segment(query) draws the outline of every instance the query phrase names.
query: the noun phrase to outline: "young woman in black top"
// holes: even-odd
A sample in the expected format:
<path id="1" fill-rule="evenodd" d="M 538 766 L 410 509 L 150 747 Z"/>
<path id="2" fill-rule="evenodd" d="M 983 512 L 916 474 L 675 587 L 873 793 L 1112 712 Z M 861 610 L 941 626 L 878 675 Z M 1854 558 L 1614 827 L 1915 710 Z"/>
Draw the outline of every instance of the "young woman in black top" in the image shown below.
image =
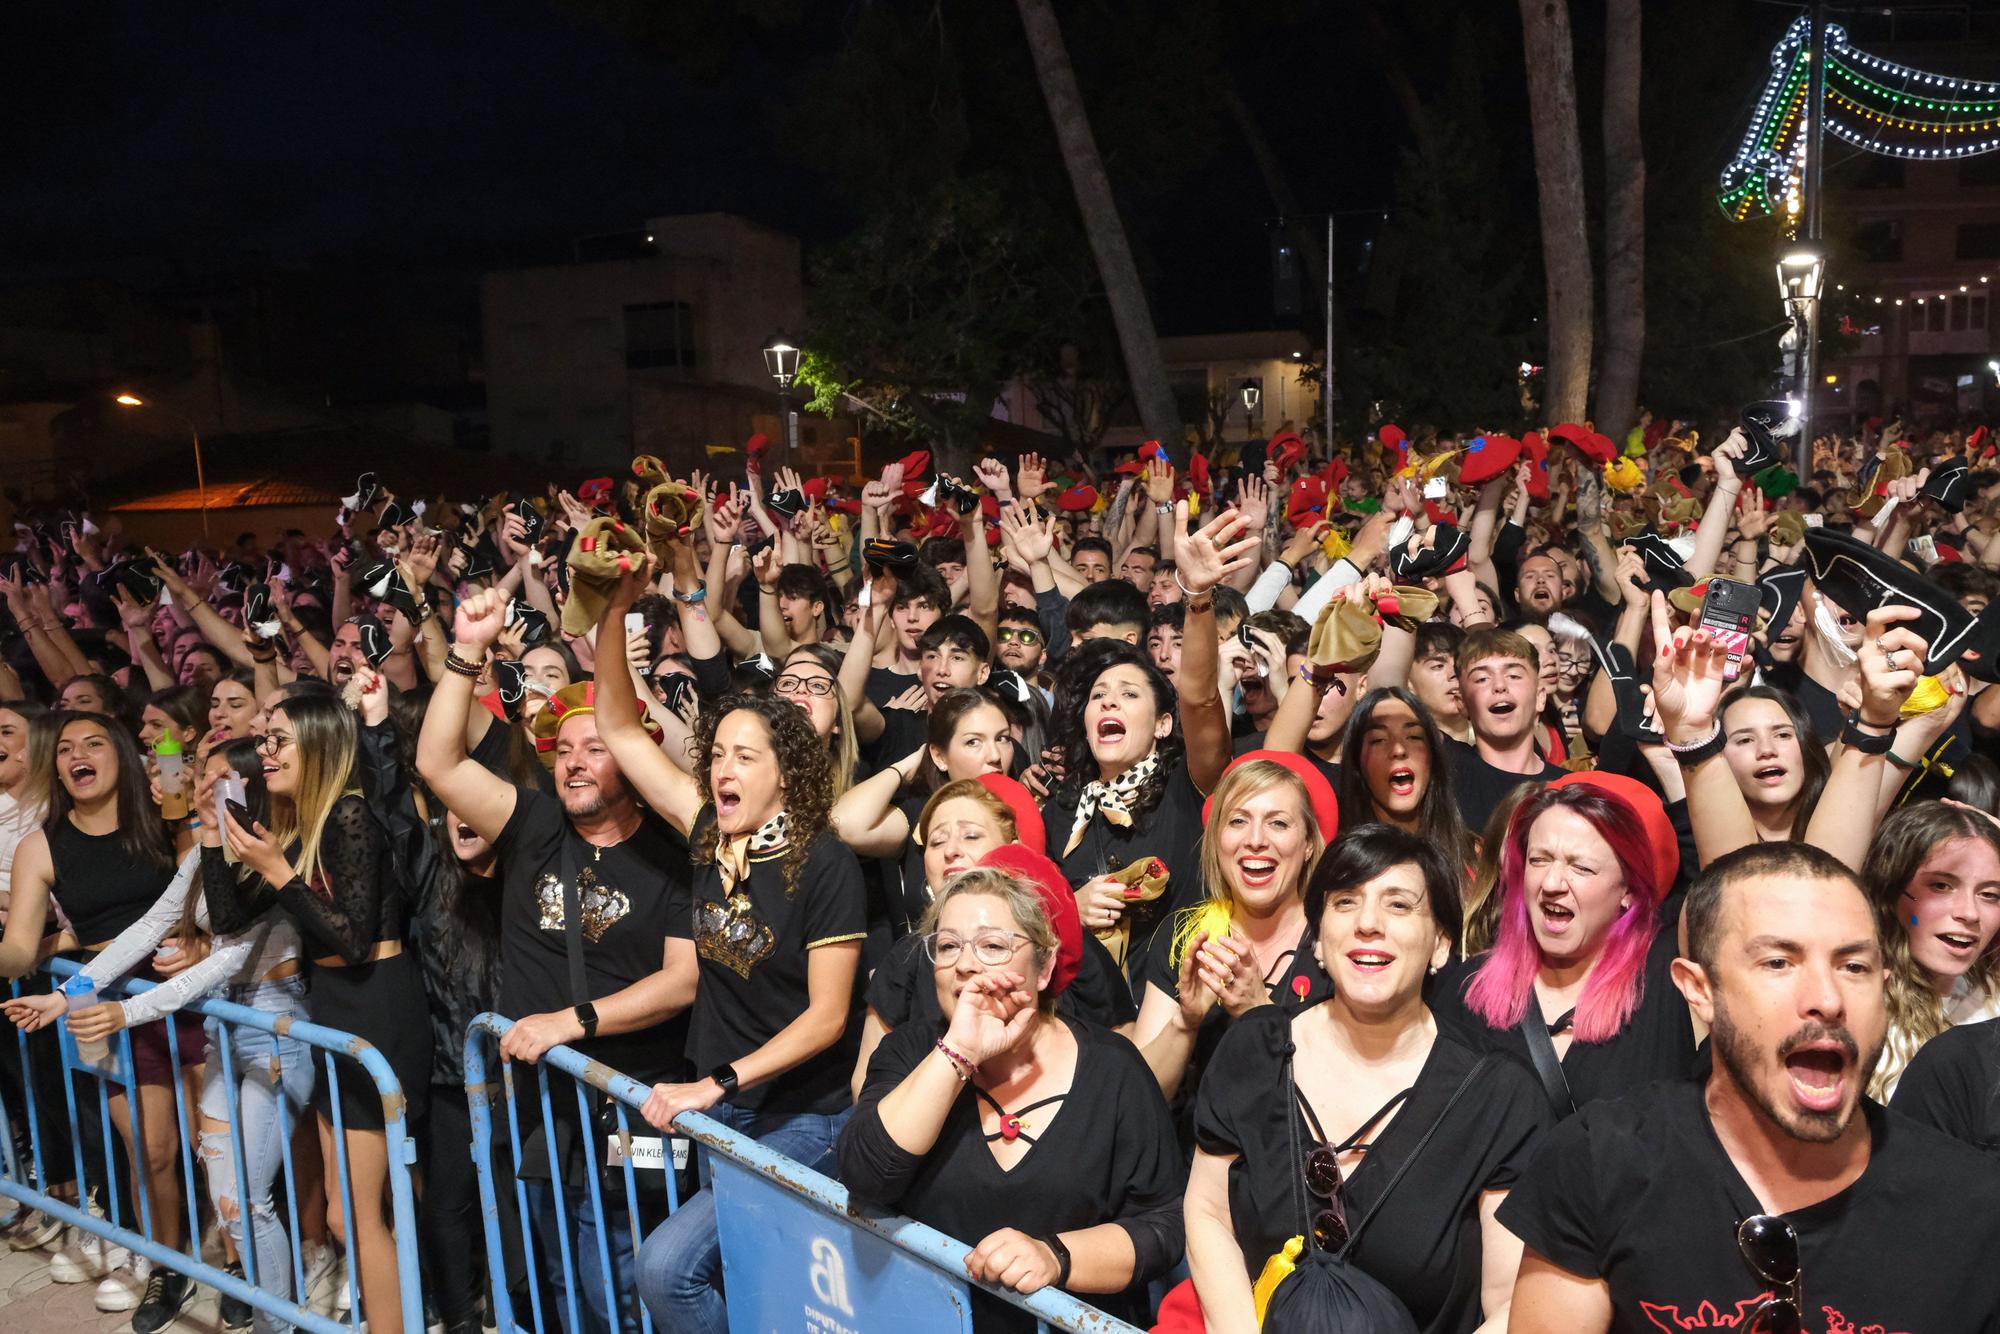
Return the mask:
<path id="1" fill-rule="evenodd" d="M 300 932 L 310 959 L 308 1007 L 315 1023 L 359 1035 L 379 1049 L 398 1077 L 411 1124 L 421 1121 L 427 1104 L 434 1048 L 429 1024 L 410 1022 L 427 1008 L 416 959 L 404 950 L 409 905 L 389 840 L 358 788 L 356 715 L 327 691 L 300 691 L 270 710 L 261 748 L 273 815 L 270 829 L 256 821 L 247 829 L 228 813 L 221 831 L 206 823 L 202 831 L 204 887 L 214 929 L 235 932 L 273 907 L 290 915 Z M 357 1064 L 340 1057 L 339 1093 L 355 1235 L 348 1238 L 338 1155 L 333 1139 L 332 1079 L 317 1081 L 313 1095 L 326 1177 L 328 1226 L 348 1248 L 371 1328 L 378 1334 L 403 1334 L 398 1267 L 389 1217 L 387 1144 L 382 1104 L 372 1081 Z M 224 841 L 239 862 L 254 874 L 241 884 L 223 856 Z M 214 809 L 213 785 L 204 783 L 197 809 Z"/>
<path id="2" fill-rule="evenodd" d="M 144 915 L 173 879 L 175 847 L 149 796 L 147 770 L 130 730 L 101 713 L 59 713 L 48 822 L 24 838 L 15 851 L 4 935 L 0 935 L 0 978 L 24 977 L 40 961 L 44 934 L 58 902 L 87 954 L 96 952 Z M 186 1246 L 186 1213 L 181 1201 L 178 1159 L 182 1149 L 165 1025 L 173 1022 L 183 1078 L 191 1081 L 187 1105 L 198 1102 L 205 1041 L 199 1016 L 177 1016 L 133 1029 L 131 1047 L 144 1145 L 134 1145 L 132 1108 L 121 1088 L 109 1096 L 112 1120 L 131 1153 L 132 1184 L 146 1192 L 154 1239 L 177 1250 Z M 107 1309 L 133 1309 L 135 1327 L 148 1334 L 169 1322 L 188 1298 L 188 1279 L 158 1268 L 141 1297 Z M 144 1181 L 136 1179 L 142 1153 Z"/>
<path id="3" fill-rule="evenodd" d="M 849 1105 L 847 1079 L 854 1049 L 853 992 L 866 924 L 860 867 L 827 827 L 834 789 L 828 749 L 804 711 L 784 698 L 740 695 L 722 700 L 699 719 L 693 776 L 677 767 L 645 732 L 629 673 L 606 673 L 598 683 L 596 729 L 626 779 L 651 807 L 688 836 L 695 864 L 694 936 L 700 968 L 688 1035 L 695 1082 L 657 1084 L 642 1111 L 648 1123 L 665 1130 L 683 1110 L 704 1113 L 810 1166 L 826 1161 Z M 727 1325 L 712 1197 L 704 1190 L 646 1238 L 636 1284 L 657 1325 L 679 1331 L 724 1331 Z M 597 653 L 602 661 L 619 661 L 625 652 L 624 614 L 646 589 L 653 562 L 648 559 L 621 580 L 598 622 Z"/>
<path id="4" fill-rule="evenodd" d="M 1405 1305 L 1425 1334 L 1468 1334 L 1477 1329 L 1503 1329 L 1522 1246 L 1493 1219 L 1534 1138 L 1553 1119 L 1531 1075 L 1503 1061 L 1487 1061 L 1440 1029 L 1425 1002 L 1428 979 L 1449 958 L 1459 930 L 1459 869 L 1441 850 L 1412 835 L 1378 823 L 1346 833 L 1319 865 L 1305 902 L 1315 951 L 1333 979 L 1333 996 L 1299 1013 L 1261 1006 L 1235 1021 L 1223 1039 L 1196 1099 L 1197 1150 L 1186 1194 L 1188 1256 L 1200 1314 L 1213 1334 L 1246 1334 L 1257 1329 L 1263 1310 L 1252 1285 L 1296 1237 L 1300 1249 L 1339 1250 L 1350 1232 L 1359 1236 L 1347 1258 Z M 1188 1329 L 1191 1303 L 1179 1290 L 1162 1307 L 1160 1328 Z"/>
<path id="5" fill-rule="evenodd" d="M 1098 934 L 1131 977 L 1138 977 L 1152 936 L 1168 918 L 1171 907 L 1194 903 L 1202 896 L 1200 856 L 1202 794 L 1213 789 L 1231 755 L 1229 714 L 1220 697 L 1213 589 L 1243 564 L 1260 539 L 1238 537 L 1245 524 L 1233 509 L 1223 511 L 1197 532 L 1188 533 L 1186 503 L 1177 506 L 1176 578 L 1185 594 L 1185 636 L 1180 670 L 1170 683 L 1143 648 L 1117 639 L 1092 639 L 1070 652 L 1058 679 L 1051 740 L 1064 768 L 1047 812 L 1049 850 L 1077 891 L 1083 927 Z M 1108 875 L 1146 857 L 1159 858 L 1171 877 L 1165 896 L 1140 908 L 1129 903 L 1125 886 Z"/>
<path id="6" fill-rule="evenodd" d="M 841 1176 L 854 1196 L 888 1206 L 971 1244 L 967 1273 L 1025 1294 L 1053 1285 L 1077 1293 L 1114 1315 L 1145 1324 L 1147 1283 L 1175 1262 L 1183 1249 L 1178 1207 L 1183 1172 L 1166 1105 L 1142 1060 L 1126 1040 L 1055 1013 L 1056 999 L 1078 967 L 1083 939 L 1067 884 L 1049 860 L 1012 843 L 946 885 L 922 924 L 942 1021 L 906 1024 L 884 1039 L 839 1152 Z M 974 1320 L 980 1330 L 1033 1329 L 1032 1317 L 976 1291 Z"/>

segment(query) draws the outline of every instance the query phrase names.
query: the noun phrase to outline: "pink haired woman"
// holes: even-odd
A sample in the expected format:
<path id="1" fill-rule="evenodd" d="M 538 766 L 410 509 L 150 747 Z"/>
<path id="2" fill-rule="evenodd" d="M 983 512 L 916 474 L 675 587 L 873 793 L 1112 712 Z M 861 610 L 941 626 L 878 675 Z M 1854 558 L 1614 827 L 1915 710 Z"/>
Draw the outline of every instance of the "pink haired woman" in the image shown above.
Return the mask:
<path id="1" fill-rule="evenodd" d="M 1464 962 L 1433 1002 L 1440 1022 L 1477 1050 L 1505 1051 L 1536 1073 L 1560 1117 L 1597 1098 L 1620 1096 L 1655 1080 L 1686 1074 L 1698 1039 L 1685 1000 L 1668 975 L 1677 950 L 1676 923 L 1660 910 L 1678 872 L 1679 851 L 1659 799 L 1631 779 L 1583 773 L 1551 786 L 1521 804 L 1510 823 L 1502 858 L 1499 925 L 1493 949 Z"/>

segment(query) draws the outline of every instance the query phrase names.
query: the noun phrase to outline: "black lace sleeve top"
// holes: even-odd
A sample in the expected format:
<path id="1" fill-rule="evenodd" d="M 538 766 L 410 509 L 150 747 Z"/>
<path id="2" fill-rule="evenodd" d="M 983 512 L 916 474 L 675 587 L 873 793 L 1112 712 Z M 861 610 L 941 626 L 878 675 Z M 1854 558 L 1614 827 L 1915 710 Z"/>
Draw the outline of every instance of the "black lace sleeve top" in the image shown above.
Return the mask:
<path id="1" fill-rule="evenodd" d="M 350 964 L 362 963 L 380 940 L 402 940 L 406 933 L 407 903 L 386 835 L 359 794 L 349 794 L 336 801 L 321 837 L 319 866 L 312 886 L 297 876 L 276 890 L 275 900 L 297 923 L 310 953 L 334 953 Z M 242 886 L 218 849 L 204 849 L 204 883 L 212 921 L 218 931 L 238 930 L 270 907 L 269 886 L 255 877 Z M 287 852 L 296 858 L 295 844 Z"/>

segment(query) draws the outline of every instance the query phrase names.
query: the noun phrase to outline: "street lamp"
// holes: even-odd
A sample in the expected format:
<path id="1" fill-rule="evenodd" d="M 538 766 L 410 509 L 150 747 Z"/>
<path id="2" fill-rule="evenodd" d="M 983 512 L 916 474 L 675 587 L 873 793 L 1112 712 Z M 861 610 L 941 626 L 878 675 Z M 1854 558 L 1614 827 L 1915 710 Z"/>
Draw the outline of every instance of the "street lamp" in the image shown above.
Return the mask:
<path id="1" fill-rule="evenodd" d="M 150 409 L 164 415 L 177 417 L 187 426 L 193 446 L 204 543 L 210 540 L 208 508 L 201 448 L 197 427 L 192 419 L 148 403 L 143 398 L 129 392 L 115 394 L 114 403 L 128 409 Z"/>
<path id="2" fill-rule="evenodd" d="M 787 465 L 798 466 L 798 416 L 791 403 L 791 390 L 799 370 L 800 350 L 780 336 L 775 336 L 763 350 L 767 371 L 776 383 L 784 422 L 788 452 Z"/>
<path id="3" fill-rule="evenodd" d="M 1797 439 L 1797 471 L 1802 478 L 1810 475 L 1813 437 L 1813 394 L 1818 368 L 1819 307 L 1825 289 L 1826 251 L 1816 244 L 1808 243 L 1789 247 L 1777 260 L 1776 270 L 1782 303 L 1795 331 L 1796 351 L 1793 386 L 1800 404 L 1801 427 Z"/>
<path id="4" fill-rule="evenodd" d="M 1241 386 L 1240 392 L 1246 411 L 1246 436 L 1253 436 L 1255 431 L 1254 420 L 1257 406 L 1261 398 L 1261 387 L 1256 380 L 1246 379 Z"/>

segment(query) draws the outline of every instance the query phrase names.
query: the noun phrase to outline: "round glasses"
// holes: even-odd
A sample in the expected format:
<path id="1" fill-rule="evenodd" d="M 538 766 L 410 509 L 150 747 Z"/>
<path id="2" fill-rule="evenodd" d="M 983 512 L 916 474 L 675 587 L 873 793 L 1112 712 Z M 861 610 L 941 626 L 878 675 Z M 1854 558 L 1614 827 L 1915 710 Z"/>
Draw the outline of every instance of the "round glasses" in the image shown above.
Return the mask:
<path id="1" fill-rule="evenodd" d="M 968 941 L 953 933 L 941 931 L 923 937 L 926 954 L 937 966 L 950 967 L 957 963 L 968 945 L 979 963 L 988 967 L 1003 966 L 1011 960 L 1020 943 L 1028 943 L 1028 938 L 1018 933 L 993 930 L 979 933 Z"/>

